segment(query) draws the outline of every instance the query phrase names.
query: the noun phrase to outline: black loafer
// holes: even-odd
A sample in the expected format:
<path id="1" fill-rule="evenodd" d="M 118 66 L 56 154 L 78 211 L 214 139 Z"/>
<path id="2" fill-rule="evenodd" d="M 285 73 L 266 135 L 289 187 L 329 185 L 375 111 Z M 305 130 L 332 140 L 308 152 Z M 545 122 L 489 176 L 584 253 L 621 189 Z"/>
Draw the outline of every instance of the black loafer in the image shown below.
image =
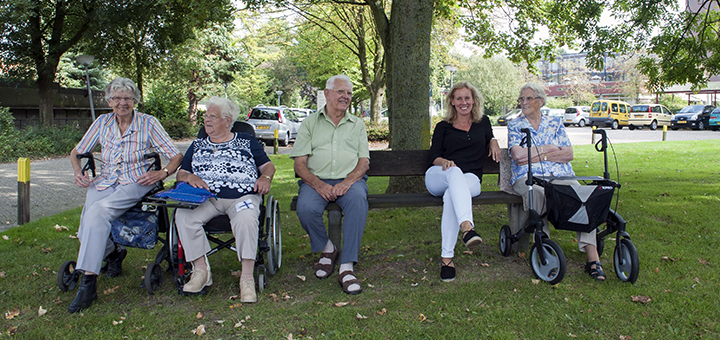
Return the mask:
<path id="1" fill-rule="evenodd" d="M 70 305 L 68 309 L 68 313 L 75 313 L 87 308 L 91 305 L 93 301 L 97 299 L 97 275 L 83 275 L 75 298 Z"/>
<path id="2" fill-rule="evenodd" d="M 126 248 L 120 245 L 116 245 L 116 249 L 112 253 L 108 255 L 106 262 L 107 266 L 107 274 L 106 274 L 108 278 L 114 278 L 120 276 L 122 273 L 122 263 L 127 254 Z"/>
<path id="3" fill-rule="evenodd" d="M 440 276 L 442 281 L 446 282 L 450 282 L 454 280 L 456 276 L 456 272 L 455 268 L 449 265 L 453 263 L 452 260 L 449 264 L 445 264 L 441 262 L 441 271 Z"/>
<path id="4" fill-rule="evenodd" d="M 473 228 L 465 233 L 463 237 L 463 241 L 467 248 L 472 250 L 474 248 L 478 246 L 482 243 L 482 239 L 476 231 Z"/>

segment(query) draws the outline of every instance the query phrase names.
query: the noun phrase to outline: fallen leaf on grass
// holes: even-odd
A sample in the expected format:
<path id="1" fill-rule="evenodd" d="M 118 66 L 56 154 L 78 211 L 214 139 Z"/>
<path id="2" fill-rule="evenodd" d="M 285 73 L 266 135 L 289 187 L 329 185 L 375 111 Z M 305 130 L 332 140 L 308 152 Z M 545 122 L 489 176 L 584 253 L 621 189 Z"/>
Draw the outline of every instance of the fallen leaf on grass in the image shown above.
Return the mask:
<path id="1" fill-rule="evenodd" d="M 282 297 L 282 299 L 286 301 L 290 299 L 291 299 L 293 298 L 286 293 L 284 293 Z"/>
<path id="2" fill-rule="evenodd" d="M 659 273 L 659 267 L 656 267 L 654 270 L 655 273 Z"/>
<path id="3" fill-rule="evenodd" d="M 287 337 L 287 340 L 292 340 L 294 339 L 292 333 L 289 333 Z"/>
<path id="4" fill-rule="evenodd" d="M 194 334 L 198 335 L 198 336 L 206 334 L 205 327 L 205 326 L 206 325 L 202 324 L 197 327 L 197 328 L 192 330 L 191 332 Z"/>
<path id="5" fill-rule="evenodd" d="M 700 279 L 698 277 L 694 277 L 696 278 L 693 278 L 693 281 L 697 283 L 700 283 Z"/>
<path id="6" fill-rule="evenodd" d="M 364 316 L 359 313 L 356 314 L 356 319 L 359 320 L 366 319 L 369 317 L 365 316 Z"/>
<path id="7" fill-rule="evenodd" d="M 296 275 L 297 278 L 304 282 L 306 281 L 306 277 L 303 275 Z"/>
<path id="8" fill-rule="evenodd" d="M 472 255 L 473 253 L 473 251 L 467 250 L 463 251 L 463 255 L 464 254 Z"/>
<path id="9" fill-rule="evenodd" d="M 526 253 L 522 252 L 519 252 L 518 254 L 517 252 L 518 258 L 524 259 L 526 257 Z"/>
<path id="10" fill-rule="evenodd" d="M 72 239 L 78 239 L 78 236 L 74 235 L 69 235 L 68 237 Z"/>
<path id="11" fill-rule="evenodd" d="M 113 320 L 112 322 L 113 326 L 117 326 L 116 325 L 124 323 L 123 322 L 123 320 L 117 321 Z"/>
<path id="12" fill-rule="evenodd" d="M 42 306 L 39 306 L 38 312 L 38 316 L 42 316 L 47 313 L 47 309 L 43 309 Z"/>
<path id="13" fill-rule="evenodd" d="M 104 295 L 113 294 L 114 294 L 116 290 L 120 288 L 120 286 L 115 286 L 115 287 L 104 290 L 103 293 Z"/>
<path id="14" fill-rule="evenodd" d="M 4 271 L 0 271 L 0 278 L 5 278 L 5 272 Z"/>
<path id="15" fill-rule="evenodd" d="M 234 328 L 245 328 L 244 323 L 243 325 L 244 321 L 245 320 L 239 320 L 234 326 Z"/>
<path id="16" fill-rule="evenodd" d="M 386 308 L 382 308 L 381 310 L 376 313 L 379 315 L 383 315 L 387 313 L 387 312 Z"/>
<path id="17" fill-rule="evenodd" d="M 225 320 L 215 320 L 216 323 L 222 325 L 224 324 Z"/>
<path id="18" fill-rule="evenodd" d="M 272 302 L 278 302 L 279 300 L 276 294 L 272 293 L 270 295 L 269 293 L 269 297 L 274 301 Z"/>
<path id="19" fill-rule="evenodd" d="M 348 302 L 338 302 L 333 305 L 337 307 L 342 307 L 350 303 Z"/>
<path id="20" fill-rule="evenodd" d="M 672 262 L 676 262 L 676 259 L 674 258 L 669 258 L 668 256 L 665 256 L 661 257 L 661 260 L 671 261 Z"/>
<path id="21" fill-rule="evenodd" d="M 537 284 L 536 285 L 540 283 L 540 280 L 538 279 L 531 279 L 531 281 L 533 284 Z"/>
<path id="22" fill-rule="evenodd" d="M 202 319 L 204 317 L 202 313 L 200 312 L 198 312 L 195 317 L 197 318 L 195 319 Z"/>
<path id="23" fill-rule="evenodd" d="M 5 240 L 9 240 L 9 237 L 7 235 L 3 235 L 3 239 Z"/>
<path id="24" fill-rule="evenodd" d="M 241 278 L 241 271 L 231 271 L 231 276 L 239 278 L 240 276 Z"/>
<path id="25" fill-rule="evenodd" d="M 41 252 L 46 253 L 50 253 L 52 250 L 52 248 L 50 247 L 46 248 L 41 248 Z"/>
<path id="26" fill-rule="evenodd" d="M 698 258 L 699 263 L 703 264 L 704 265 L 708 265 L 711 264 L 707 261 L 700 258 Z"/>
<path id="27" fill-rule="evenodd" d="M 630 340 L 631 338 L 631 336 L 627 336 L 621 335 L 619 337 L 620 340 Z"/>
<path id="28" fill-rule="evenodd" d="M 18 329 L 18 327 L 16 326 L 11 326 L 6 332 L 6 334 L 10 336 L 14 336 L 16 333 Z"/>
<path id="29" fill-rule="evenodd" d="M 427 319 L 427 318 L 424 314 L 420 313 L 419 314 L 419 321 L 422 322 L 426 321 Z"/>
<path id="30" fill-rule="evenodd" d="M 231 309 L 236 308 L 238 308 L 242 306 L 242 304 L 235 304 L 228 307 Z"/>
<path id="31" fill-rule="evenodd" d="M 482 262 L 480 265 L 484 267 L 490 267 L 490 264 Z"/>
<path id="32" fill-rule="evenodd" d="M 57 224 L 54 227 L 55 230 L 59 232 L 64 231 L 62 230 L 66 231 L 70 231 L 69 230 L 66 226 L 61 226 Z"/>
<path id="33" fill-rule="evenodd" d="M 5 319 L 6 319 L 10 320 L 19 315 L 19 310 L 17 309 L 13 309 L 15 310 L 8 310 L 5 314 Z"/>
<path id="34" fill-rule="evenodd" d="M 652 298 L 650 297 L 638 295 L 632 295 L 632 301 L 635 302 L 640 302 L 644 304 L 648 303 L 652 301 Z"/>

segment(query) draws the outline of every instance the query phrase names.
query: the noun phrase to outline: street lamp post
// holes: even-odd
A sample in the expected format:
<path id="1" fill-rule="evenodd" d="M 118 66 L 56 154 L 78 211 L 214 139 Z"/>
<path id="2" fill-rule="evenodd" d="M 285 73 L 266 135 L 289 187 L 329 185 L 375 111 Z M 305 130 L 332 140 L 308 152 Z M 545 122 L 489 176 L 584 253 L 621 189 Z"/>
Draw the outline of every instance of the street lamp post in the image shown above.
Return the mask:
<path id="1" fill-rule="evenodd" d="M 90 80 L 89 76 L 88 67 L 94 59 L 94 55 L 80 55 L 75 58 L 79 64 L 84 66 L 86 75 L 86 85 L 88 93 L 90 103 L 91 113 L 93 121 L 96 119 L 95 115 L 93 99 L 90 84 Z"/>
<path id="2" fill-rule="evenodd" d="M 450 64 L 446 64 L 448 65 L 444 65 L 445 69 L 451 73 L 451 89 L 454 85 L 454 74 L 458 69 L 458 68 Z"/>
<path id="3" fill-rule="evenodd" d="M 281 100 L 280 98 L 283 93 L 284 92 L 280 90 L 276 90 L 278 91 L 275 91 L 278 97 L 278 108 L 281 104 Z"/>

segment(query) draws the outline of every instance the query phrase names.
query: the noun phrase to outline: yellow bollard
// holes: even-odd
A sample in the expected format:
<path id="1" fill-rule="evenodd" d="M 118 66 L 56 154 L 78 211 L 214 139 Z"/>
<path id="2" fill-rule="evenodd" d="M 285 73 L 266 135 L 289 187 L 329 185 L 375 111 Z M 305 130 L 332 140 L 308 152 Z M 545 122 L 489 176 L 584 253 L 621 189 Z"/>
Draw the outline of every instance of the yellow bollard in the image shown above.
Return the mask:
<path id="1" fill-rule="evenodd" d="M 278 154 L 278 140 L 279 132 L 276 128 L 274 131 L 274 154 Z"/>
<path id="2" fill-rule="evenodd" d="M 591 144 L 595 145 L 595 134 L 594 132 L 597 128 L 598 127 L 594 125 L 592 126 L 591 137 Z"/>
<path id="3" fill-rule="evenodd" d="M 662 141 L 666 141 L 667 129 L 667 125 L 663 126 L 663 128 Z"/>
<path id="4" fill-rule="evenodd" d="M 30 160 L 27 158 L 19 158 L 18 161 L 18 225 L 22 225 L 30 221 Z"/>

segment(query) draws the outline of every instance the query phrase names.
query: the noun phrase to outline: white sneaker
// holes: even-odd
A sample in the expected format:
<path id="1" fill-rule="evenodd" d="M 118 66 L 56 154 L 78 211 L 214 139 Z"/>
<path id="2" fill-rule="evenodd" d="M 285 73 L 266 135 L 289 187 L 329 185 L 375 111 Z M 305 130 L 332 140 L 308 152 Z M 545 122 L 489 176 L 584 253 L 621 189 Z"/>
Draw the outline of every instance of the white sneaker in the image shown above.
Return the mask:
<path id="1" fill-rule="evenodd" d="M 239 284 L 240 288 L 241 302 L 248 303 L 252 303 L 257 302 L 257 296 L 255 290 L 255 285 L 254 278 L 249 278 L 251 279 L 240 280 Z"/>
<path id="2" fill-rule="evenodd" d="M 193 269 L 190 280 L 184 284 L 183 288 L 183 292 L 188 293 L 198 293 L 202 291 L 205 287 L 212 285 L 212 277 L 210 267 L 208 263 L 207 270 L 197 269 Z M 205 259 L 206 263 L 207 265 L 207 259 Z"/>

